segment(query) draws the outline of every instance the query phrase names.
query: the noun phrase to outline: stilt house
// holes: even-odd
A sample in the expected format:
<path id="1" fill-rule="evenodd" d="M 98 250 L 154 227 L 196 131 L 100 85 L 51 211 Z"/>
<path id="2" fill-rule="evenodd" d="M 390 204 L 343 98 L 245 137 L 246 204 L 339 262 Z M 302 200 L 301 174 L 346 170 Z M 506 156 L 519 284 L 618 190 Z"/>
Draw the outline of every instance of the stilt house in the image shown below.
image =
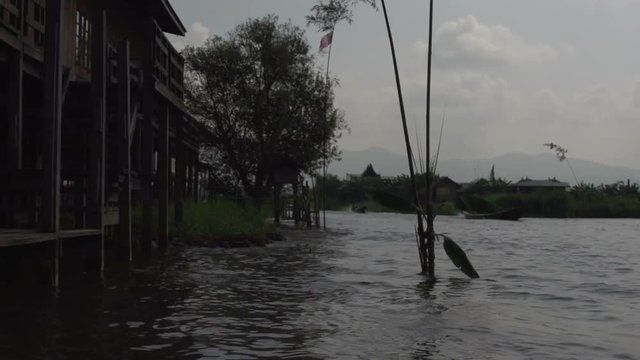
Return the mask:
<path id="1" fill-rule="evenodd" d="M 122 255 L 131 260 L 132 249 L 149 250 L 153 235 L 161 247 L 167 245 L 170 201 L 175 204 L 176 221 L 181 221 L 183 199 L 203 197 L 206 174 L 198 161 L 198 149 L 206 141 L 207 131 L 188 114 L 183 101 L 184 60 L 167 39 L 166 33 L 184 36 L 186 29 L 167 0 L 0 0 L 0 248 L 39 243 L 54 247 L 56 264 L 63 241 L 72 238 L 81 238 L 96 245 L 103 265 L 105 234 L 113 234 Z M 131 212 L 132 202 L 142 208 L 141 241 L 131 243 Z M 152 212 L 157 210 L 158 225 L 152 225 Z"/>

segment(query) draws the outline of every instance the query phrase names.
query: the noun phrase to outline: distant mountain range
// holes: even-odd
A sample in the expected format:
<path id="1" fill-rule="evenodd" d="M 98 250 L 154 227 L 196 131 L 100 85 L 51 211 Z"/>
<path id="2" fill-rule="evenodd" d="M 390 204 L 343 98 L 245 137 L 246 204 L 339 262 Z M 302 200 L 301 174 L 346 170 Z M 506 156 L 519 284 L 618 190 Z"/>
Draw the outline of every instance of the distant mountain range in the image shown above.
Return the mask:
<path id="1" fill-rule="evenodd" d="M 535 179 L 557 178 L 559 180 L 568 182 L 573 185 L 575 181 L 566 162 L 559 162 L 552 152 L 535 155 L 520 153 L 510 153 L 493 158 L 470 160 L 441 160 L 438 166 L 438 174 L 452 178 L 455 182 L 468 182 L 480 177 L 488 177 L 492 166 L 495 165 L 495 175 L 515 182 L 524 177 Z M 381 148 L 373 147 L 360 151 L 343 151 L 342 161 L 331 163 L 328 172 L 343 178 L 348 174 L 361 174 L 370 162 L 376 171 L 383 176 L 395 176 L 409 173 L 406 157 Z M 625 167 L 613 166 L 582 159 L 569 158 L 570 163 L 574 170 L 579 181 L 597 184 L 607 184 L 629 179 L 633 182 L 640 182 L 640 170 Z"/>

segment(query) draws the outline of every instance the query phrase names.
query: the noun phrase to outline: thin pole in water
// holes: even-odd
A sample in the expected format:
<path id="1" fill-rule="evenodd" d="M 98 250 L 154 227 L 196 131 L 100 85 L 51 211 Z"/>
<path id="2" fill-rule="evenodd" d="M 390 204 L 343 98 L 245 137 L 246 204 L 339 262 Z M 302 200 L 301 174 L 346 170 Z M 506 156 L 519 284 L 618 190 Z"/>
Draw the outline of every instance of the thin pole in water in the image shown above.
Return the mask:
<path id="1" fill-rule="evenodd" d="M 330 63 L 331 57 L 332 45 L 335 28 L 331 29 L 331 40 L 329 46 L 327 63 L 326 70 L 326 93 L 324 115 L 323 129 L 324 133 L 325 141 L 324 148 L 322 180 L 322 199 L 323 221 L 323 229 L 326 230 L 326 184 L 327 168 L 328 146 L 329 141 L 327 137 L 328 135 L 328 117 L 327 113 L 329 109 L 329 95 L 331 84 L 330 86 L 329 75 Z"/>
<path id="2" fill-rule="evenodd" d="M 423 273 L 427 271 L 424 254 L 425 252 L 424 233 L 424 228 L 421 209 L 419 205 L 419 201 L 416 184 L 414 168 L 413 164 L 411 147 L 406 120 L 406 116 L 399 74 L 398 67 L 393 38 L 386 7 L 385 1 L 381 0 L 387 29 L 392 56 L 397 89 L 402 122 L 405 142 L 410 173 L 411 183 L 413 191 L 414 201 L 417 213 L 419 242 L 420 246 L 419 251 L 421 266 Z"/>
<path id="3" fill-rule="evenodd" d="M 329 110 L 329 92 L 331 89 L 331 85 L 329 82 L 329 68 L 331 64 L 331 50 L 333 47 L 333 41 L 334 29 L 331 29 L 331 41 L 329 44 L 329 53 L 327 57 L 327 71 L 325 77 L 327 84 L 324 106 L 324 117 L 323 128 L 325 141 L 324 146 L 324 151 L 322 162 L 322 228 L 327 231 L 327 160 L 327 156 L 329 145 L 327 120 L 328 122 L 329 120 L 327 113 Z"/>
<path id="4" fill-rule="evenodd" d="M 433 206 L 432 201 L 432 180 L 435 176 L 435 168 L 431 170 L 431 154 L 430 150 L 431 146 L 430 135 L 431 97 L 431 79 L 432 57 L 433 14 L 433 5 L 434 1 L 430 0 L 429 17 L 429 30 L 428 53 L 427 80 L 426 116 L 426 139 L 427 185 L 427 235 L 428 267 L 429 279 L 435 280 L 435 263 L 434 242 L 435 238 Z"/>

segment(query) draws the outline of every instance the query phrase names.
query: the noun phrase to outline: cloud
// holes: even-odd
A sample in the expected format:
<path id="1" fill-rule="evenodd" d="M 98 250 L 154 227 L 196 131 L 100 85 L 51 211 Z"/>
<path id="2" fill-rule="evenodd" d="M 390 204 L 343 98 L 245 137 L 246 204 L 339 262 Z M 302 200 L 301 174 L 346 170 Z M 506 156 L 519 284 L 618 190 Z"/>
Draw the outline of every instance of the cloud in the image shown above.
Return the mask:
<path id="1" fill-rule="evenodd" d="M 531 43 L 526 41 L 514 33 L 504 25 L 487 25 L 480 22 L 474 16 L 470 15 L 460 19 L 446 22 L 436 31 L 434 42 L 434 61 L 436 65 L 444 67 L 459 67 L 463 68 L 478 67 L 486 67 L 546 62 L 557 58 L 557 52 L 551 45 Z M 417 42 L 413 47 L 414 51 L 418 51 L 426 47 Z"/>
<path id="2" fill-rule="evenodd" d="M 632 101 L 634 108 L 640 109 L 640 82 L 637 82 L 633 93 L 633 97 Z"/>
<path id="3" fill-rule="evenodd" d="M 169 36 L 171 42 L 176 49 L 180 51 L 190 44 L 195 46 L 200 45 L 206 41 L 211 35 L 211 30 L 207 27 L 200 21 L 195 21 L 191 26 L 185 37 Z"/>
<path id="4" fill-rule="evenodd" d="M 502 103 L 509 97 L 509 85 L 506 79 L 498 77 L 493 77 L 485 73 L 468 71 L 459 72 L 442 73 L 438 79 L 434 82 L 434 103 L 449 104 L 447 106 L 472 108 L 477 110 L 478 106 L 485 107 Z"/>

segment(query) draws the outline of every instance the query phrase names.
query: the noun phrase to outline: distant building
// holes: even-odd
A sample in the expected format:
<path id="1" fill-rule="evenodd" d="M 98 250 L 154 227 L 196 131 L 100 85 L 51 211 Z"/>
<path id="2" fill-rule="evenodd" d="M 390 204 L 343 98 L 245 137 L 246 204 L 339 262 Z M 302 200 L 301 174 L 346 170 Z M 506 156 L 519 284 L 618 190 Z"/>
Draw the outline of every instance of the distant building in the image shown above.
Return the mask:
<path id="1" fill-rule="evenodd" d="M 372 164 L 368 164 L 368 165 L 365 170 L 362 174 L 361 177 L 369 177 L 380 178 L 380 176 L 373 168 Z"/>
<path id="2" fill-rule="evenodd" d="M 567 190 L 570 186 L 568 183 L 560 181 L 554 178 L 546 180 L 535 180 L 524 178 L 517 182 L 509 185 L 510 188 L 519 193 L 528 193 L 536 191 L 563 190 Z"/>
<path id="3" fill-rule="evenodd" d="M 438 202 L 455 201 L 458 191 L 462 186 L 448 177 L 441 177 L 434 183 L 433 198 L 434 202 Z"/>

